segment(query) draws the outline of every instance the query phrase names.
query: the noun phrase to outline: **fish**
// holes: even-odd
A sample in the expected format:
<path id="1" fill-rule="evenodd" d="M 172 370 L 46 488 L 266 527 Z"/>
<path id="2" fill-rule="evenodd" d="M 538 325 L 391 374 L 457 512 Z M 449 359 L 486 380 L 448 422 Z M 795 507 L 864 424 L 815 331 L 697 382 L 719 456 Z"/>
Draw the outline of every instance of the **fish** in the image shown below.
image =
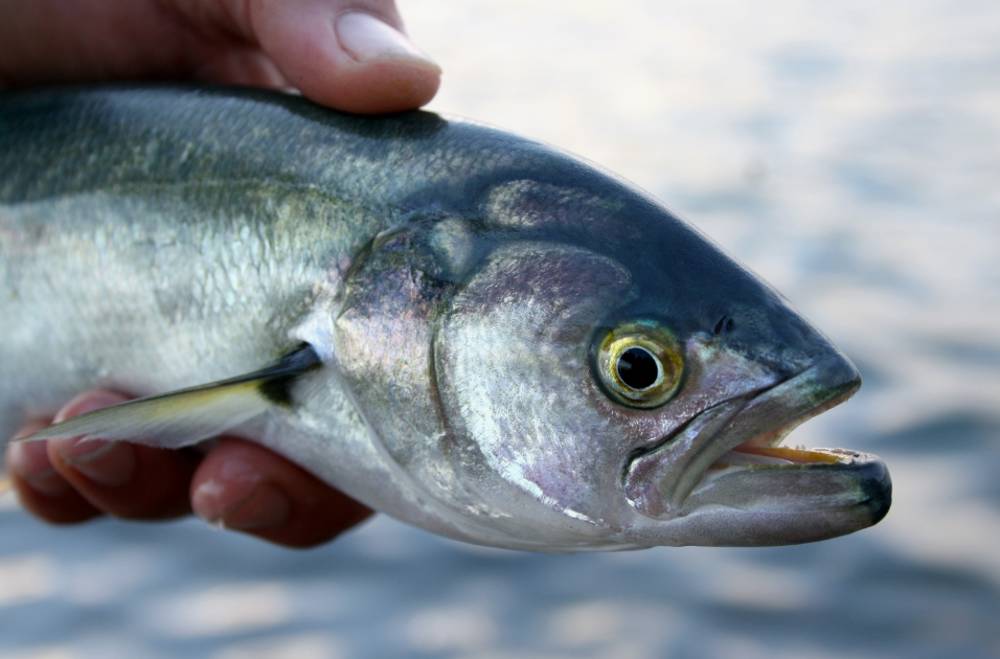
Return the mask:
<path id="1" fill-rule="evenodd" d="M 545 145 L 479 124 L 422 111 L 373 118 L 337 113 L 296 95 L 227 87 L 136 85 L 50 88 L 0 93 L 0 432 L 9 437 L 24 417 L 50 414 L 79 390 L 99 385 L 142 397 L 53 425 L 21 441 L 83 436 L 176 449 L 234 432 L 277 452 L 374 510 L 451 539 L 508 549 L 563 552 L 675 546 L 767 546 L 824 540 L 869 527 L 885 517 L 891 502 L 891 478 L 881 458 L 847 449 L 794 448 L 782 443 L 792 428 L 851 397 L 861 384 L 857 368 L 775 290 L 646 193 L 589 163 Z"/>

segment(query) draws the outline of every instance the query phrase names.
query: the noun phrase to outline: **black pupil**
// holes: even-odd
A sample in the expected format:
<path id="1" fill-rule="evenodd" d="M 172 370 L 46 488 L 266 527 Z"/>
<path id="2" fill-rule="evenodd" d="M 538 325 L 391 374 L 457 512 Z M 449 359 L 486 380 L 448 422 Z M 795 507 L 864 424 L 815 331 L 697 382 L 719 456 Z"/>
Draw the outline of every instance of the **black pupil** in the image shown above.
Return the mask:
<path id="1" fill-rule="evenodd" d="M 655 357 L 643 348 L 633 347 L 621 354 L 618 360 L 617 367 L 618 374 L 621 380 L 632 389 L 641 390 L 648 388 L 656 382 L 658 375 L 658 367 Z"/>

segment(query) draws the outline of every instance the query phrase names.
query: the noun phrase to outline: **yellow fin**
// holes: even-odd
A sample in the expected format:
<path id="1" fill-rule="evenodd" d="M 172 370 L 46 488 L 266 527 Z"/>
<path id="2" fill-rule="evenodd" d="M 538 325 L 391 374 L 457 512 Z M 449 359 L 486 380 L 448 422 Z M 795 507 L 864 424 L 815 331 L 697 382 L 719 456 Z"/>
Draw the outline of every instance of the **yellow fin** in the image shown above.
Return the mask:
<path id="1" fill-rule="evenodd" d="M 72 437 L 97 438 L 104 440 L 126 440 L 163 448 L 179 448 L 218 435 L 259 415 L 276 405 L 291 404 L 289 385 L 299 375 L 319 365 L 319 358 L 310 346 L 304 345 L 272 365 L 249 374 L 209 384 L 126 402 L 69 419 L 16 441 L 32 441 Z"/>
<path id="2" fill-rule="evenodd" d="M 12 490 L 12 483 L 8 477 L 2 476 L 4 477 L 0 477 L 0 498 Z"/>

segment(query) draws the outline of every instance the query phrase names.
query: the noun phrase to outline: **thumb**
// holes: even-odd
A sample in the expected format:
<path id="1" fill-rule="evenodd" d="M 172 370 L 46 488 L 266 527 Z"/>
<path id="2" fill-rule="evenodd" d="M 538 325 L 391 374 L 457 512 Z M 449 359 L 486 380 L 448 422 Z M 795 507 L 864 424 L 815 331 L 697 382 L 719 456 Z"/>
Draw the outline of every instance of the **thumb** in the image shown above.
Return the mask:
<path id="1" fill-rule="evenodd" d="M 290 0 L 283 2 L 251 0 L 249 18 L 258 43 L 289 82 L 314 101 L 348 111 L 361 113 L 402 111 L 423 105 L 433 97 L 440 84 L 440 68 L 414 45 L 406 35 L 400 18 L 393 2 L 382 0 L 349 3 L 344 0 Z"/>

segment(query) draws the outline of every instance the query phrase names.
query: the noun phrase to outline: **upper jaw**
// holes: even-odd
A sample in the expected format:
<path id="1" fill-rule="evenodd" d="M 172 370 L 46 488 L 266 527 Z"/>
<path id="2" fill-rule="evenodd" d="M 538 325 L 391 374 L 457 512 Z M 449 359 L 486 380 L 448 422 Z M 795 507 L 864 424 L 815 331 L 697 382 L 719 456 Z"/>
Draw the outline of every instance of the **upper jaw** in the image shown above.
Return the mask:
<path id="1" fill-rule="evenodd" d="M 877 458 L 845 452 L 775 448 L 795 426 L 847 399 L 861 385 L 857 370 L 840 353 L 832 352 L 802 372 L 763 391 L 726 400 L 703 412 L 656 446 L 635 457 L 626 467 L 623 486 L 630 505 L 645 517 L 664 520 L 687 515 L 708 504 L 750 509 L 760 501 L 774 504 L 779 493 L 789 500 L 780 505 L 796 507 L 792 499 L 820 502 L 814 495 L 848 489 L 851 497 L 885 500 L 877 505 L 871 516 L 880 518 L 888 506 L 888 474 Z M 797 480 L 793 489 L 787 476 L 774 480 L 778 473 L 809 470 L 808 480 Z M 726 488 L 712 483 L 725 473 Z M 823 500 L 833 506 L 844 503 L 835 497 Z"/>

